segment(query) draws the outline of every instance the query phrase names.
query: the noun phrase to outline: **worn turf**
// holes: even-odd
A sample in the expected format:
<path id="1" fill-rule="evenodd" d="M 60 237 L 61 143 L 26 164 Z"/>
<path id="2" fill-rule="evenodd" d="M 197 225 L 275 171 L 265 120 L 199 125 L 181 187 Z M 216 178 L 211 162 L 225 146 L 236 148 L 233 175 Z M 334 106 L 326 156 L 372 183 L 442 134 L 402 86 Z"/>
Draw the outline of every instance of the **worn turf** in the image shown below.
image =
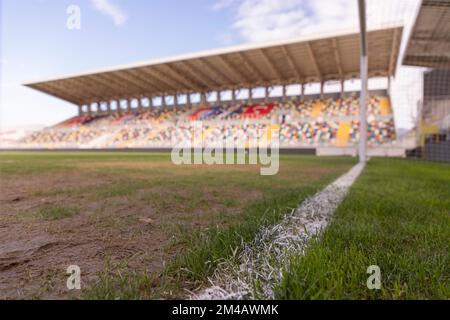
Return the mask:
<path id="1" fill-rule="evenodd" d="M 222 166 L 174 166 L 168 154 L 140 153 L 60 153 L 45 152 L 40 153 L 0 153 L 1 197 L 0 225 L 5 231 L 0 236 L 6 252 L 0 252 L 0 256 L 8 256 L 8 268 L 0 274 L 1 293 L 7 298 L 54 298 L 79 297 L 100 299 L 135 298 L 184 297 L 187 289 L 191 290 L 204 285 L 218 263 L 233 253 L 244 242 L 251 241 L 262 226 L 277 223 L 283 215 L 309 195 L 315 193 L 355 164 L 355 159 L 341 157 L 319 158 L 308 156 L 281 156 L 280 171 L 276 176 L 260 176 L 259 166 L 240 165 Z M 83 290 L 67 296 L 66 269 L 71 263 L 80 265 L 83 276 Z M 18 244 L 25 251 L 10 251 Z"/>

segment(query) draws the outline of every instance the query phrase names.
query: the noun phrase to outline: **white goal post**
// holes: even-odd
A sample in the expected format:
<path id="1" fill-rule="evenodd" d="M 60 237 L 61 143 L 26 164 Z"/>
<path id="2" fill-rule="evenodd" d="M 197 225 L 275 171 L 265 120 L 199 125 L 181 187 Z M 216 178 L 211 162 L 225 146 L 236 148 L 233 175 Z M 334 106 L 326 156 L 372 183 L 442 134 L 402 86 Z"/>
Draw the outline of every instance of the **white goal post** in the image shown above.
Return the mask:
<path id="1" fill-rule="evenodd" d="M 358 0 L 359 13 L 360 27 L 360 39 L 361 37 L 360 46 L 360 72 L 361 82 L 360 105 L 360 135 L 358 152 L 359 156 L 359 163 L 365 163 L 367 159 L 366 140 L 367 142 L 367 117 L 366 113 L 367 103 L 368 75 L 368 64 L 367 47 L 367 43 L 366 16 L 366 5 L 365 0 Z"/>

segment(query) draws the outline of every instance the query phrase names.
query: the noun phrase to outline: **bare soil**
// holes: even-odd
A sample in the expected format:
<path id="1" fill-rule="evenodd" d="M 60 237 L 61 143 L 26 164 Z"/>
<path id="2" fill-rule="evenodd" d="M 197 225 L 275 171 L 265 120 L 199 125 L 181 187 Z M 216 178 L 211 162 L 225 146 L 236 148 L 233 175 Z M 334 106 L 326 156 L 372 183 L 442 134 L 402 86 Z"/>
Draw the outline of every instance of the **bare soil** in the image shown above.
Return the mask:
<path id="1" fill-rule="evenodd" d="M 69 265 L 78 265 L 81 269 L 82 287 L 90 285 L 105 268 L 106 264 L 123 263 L 137 271 L 160 272 L 166 260 L 175 256 L 180 248 L 175 245 L 177 236 L 176 224 L 183 224 L 190 228 L 204 228 L 214 223 L 222 222 L 219 214 L 238 215 L 240 210 L 247 202 L 262 196 L 258 191 L 244 192 L 238 189 L 225 190 L 201 190 L 200 204 L 196 203 L 191 210 L 185 209 L 192 196 L 192 190 L 184 188 L 172 190 L 172 196 L 167 199 L 168 191 L 165 186 L 158 187 L 142 188 L 132 194 L 107 197 L 96 196 L 96 192 L 120 184 L 120 180 L 103 176 L 99 176 L 88 170 L 71 170 L 67 172 L 57 172 L 32 174 L 25 177 L 9 176 L 2 177 L 0 184 L 0 299 L 55 299 L 78 298 L 81 291 L 68 291 L 66 285 L 67 277 L 66 270 Z M 44 209 L 50 207 L 75 208 L 77 213 L 72 216 L 60 219 L 44 219 L 40 213 Z M 230 198 L 238 199 L 233 208 L 227 208 L 221 201 L 226 192 Z M 160 200 L 165 198 L 163 207 Z M 174 196 L 178 197 L 176 201 L 172 200 Z"/>

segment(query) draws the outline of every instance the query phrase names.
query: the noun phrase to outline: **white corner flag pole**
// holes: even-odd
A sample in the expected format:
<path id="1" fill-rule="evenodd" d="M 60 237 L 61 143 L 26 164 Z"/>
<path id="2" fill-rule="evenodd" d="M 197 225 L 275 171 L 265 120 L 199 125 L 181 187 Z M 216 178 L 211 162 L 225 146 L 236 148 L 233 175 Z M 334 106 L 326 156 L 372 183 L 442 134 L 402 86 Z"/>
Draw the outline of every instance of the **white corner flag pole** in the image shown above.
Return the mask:
<path id="1" fill-rule="evenodd" d="M 368 80 L 368 67 L 367 44 L 366 16 L 366 11 L 365 0 L 358 0 L 359 13 L 360 27 L 360 47 L 361 54 L 360 61 L 361 92 L 360 97 L 360 125 L 359 154 L 359 163 L 365 163 L 367 159 L 366 141 L 367 139 L 367 117 L 366 112 Z"/>

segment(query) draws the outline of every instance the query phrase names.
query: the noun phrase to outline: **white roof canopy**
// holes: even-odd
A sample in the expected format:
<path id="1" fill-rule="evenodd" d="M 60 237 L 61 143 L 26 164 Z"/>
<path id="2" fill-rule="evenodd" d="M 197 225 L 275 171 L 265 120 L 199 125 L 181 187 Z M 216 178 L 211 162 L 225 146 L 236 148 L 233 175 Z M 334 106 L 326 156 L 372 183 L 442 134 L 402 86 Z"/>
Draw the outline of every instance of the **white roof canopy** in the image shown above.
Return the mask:
<path id="1" fill-rule="evenodd" d="M 359 77 L 360 32 L 351 33 L 337 34 L 319 38 L 304 38 L 261 44 L 246 45 L 138 63 L 136 64 L 49 79 L 25 84 L 27 86 L 60 98 L 78 105 L 94 102 L 104 102 L 113 100 L 178 94 L 192 92 L 208 92 L 238 88 L 314 82 L 323 82 L 333 80 L 344 80 Z M 398 26 L 391 28 L 368 31 L 369 61 L 369 77 L 395 75 L 403 27 Z"/>

